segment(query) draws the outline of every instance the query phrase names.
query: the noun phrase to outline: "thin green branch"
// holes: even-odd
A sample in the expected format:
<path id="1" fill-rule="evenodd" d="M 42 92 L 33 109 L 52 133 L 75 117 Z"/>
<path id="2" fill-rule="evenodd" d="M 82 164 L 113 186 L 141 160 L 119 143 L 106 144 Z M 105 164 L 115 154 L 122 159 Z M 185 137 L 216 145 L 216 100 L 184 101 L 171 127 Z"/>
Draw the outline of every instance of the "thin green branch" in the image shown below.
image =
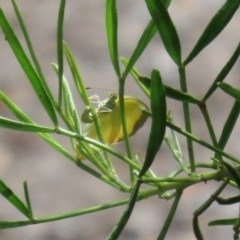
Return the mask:
<path id="1" fill-rule="evenodd" d="M 176 195 L 171 208 L 165 221 L 164 222 L 163 228 L 162 229 L 157 239 L 158 240 L 164 240 L 165 238 L 171 223 L 175 215 L 177 208 L 179 204 L 180 199 L 182 195 L 182 191 L 178 191 L 177 190 Z"/>
<path id="2" fill-rule="evenodd" d="M 119 222 L 114 228 L 112 232 L 110 234 L 107 239 L 110 240 L 114 240 L 118 238 L 122 232 L 128 221 L 129 220 L 135 205 L 137 200 L 137 198 L 141 184 L 141 180 L 138 180 L 136 183 L 136 184 L 133 189 L 132 193 L 129 199 L 126 210 L 123 213 Z"/>
<path id="3" fill-rule="evenodd" d="M 225 152 L 220 149 L 213 146 L 205 141 L 204 141 L 198 137 L 192 134 L 169 122 L 167 122 L 167 126 L 171 128 L 181 134 L 185 136 L 193 141 L 198 143 L 203 146 L 211 150 L 216 153 L 226 157 L 227 158 L 239 164 L 240 164 L 240 159 L 237 158 Z"/>
<path id="4" fill-rule="evenodd" d="M 36 218 L 30 220 L 18 221 L 0 221 L 0 229 L 9 228 L 14 228 L 23 226 L 32 225 L 49 222 L 57 221 L 65 219 L 79 216 L 96 212 L 124 205 L 130 200 L 128 199 L 124 199 L 116 201 L 94 206 L 82 209 L 76 210 L 71 212 L 60 214 L 47 216 Z M 154 189 L 154 190 L 145 191 L 139 194 L 137 198 L 137 201 L 139 201 L 147 198 L 157 194 L 159 190 L 158 189 Z"/>
<path id="5" fill-rule="evenodd" d="M 218 143 L 217 140 L 213 126 L 207 107 L 205 103 L 201 104 L 203 105 L 199 105 L 201 111 L 204 117 L 208 130 L 209 133 L 213 144 L 216 147 L 218 147 Z"/>
<path id="6" fill-rule="evenodd" d="M 199 240 L 203 240 L 203 236 L 200 228 L 199 225 L 198 219 L 201 214 L 208 209 L 215 200 L 215 199 L 223 190 L 227 185 L 229 181 L 229 179 L 226 179 L 215 192 L 209 199 L 205 202 L 195 211 L 194 212 L 193 223 L 193 227 L 194 233 L 197 239 Z"/>
<path id="7" fill-rule="evenodd" d="M 190 112 L 188 103 L 183 102 L 183 111 L 184 115 L 185 127 L 187 132 L 192 133 L 191 120 Z M 195 159 L 194 154 L 193 143 L 192 139 L 188 138 L 187 139 L 187 144 L 189 160 L 191 168 L 191 172 L 194 173 L 195 171 Z M 187 93 L 188 92 L 186 79 L 185 68 L 186 67 L 183 66 L 179 67 L 180 83 L 181 89 L 182 91 Z"/>

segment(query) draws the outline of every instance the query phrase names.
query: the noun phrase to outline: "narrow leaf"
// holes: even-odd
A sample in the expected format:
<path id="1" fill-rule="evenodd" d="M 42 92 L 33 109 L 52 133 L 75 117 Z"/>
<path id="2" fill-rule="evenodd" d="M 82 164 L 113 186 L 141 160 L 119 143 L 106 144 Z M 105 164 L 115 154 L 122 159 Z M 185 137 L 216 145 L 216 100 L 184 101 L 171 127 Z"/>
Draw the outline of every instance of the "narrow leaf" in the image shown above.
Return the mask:
<path id="1" fill-rule="evenodd" d="M 58 19 L 57 38 L 57 48 L 58 66 L 58 73 L 59 87 L 58 100 L 58 104 L 61 108 L 62 100 L 62 82 L 64 66 L 63 57 L 63 25 L 64 19 L 65 5 L 66 1 L 65 0 L 61 0 L 61 1 L 58 14 Z"/>
<path id="2" fill-rule="evenodd" d="M 231 57 L 225 65 L 214 81 L 213 83 L 206 94 L 205 95 L 203 99 L 203 102 L 205 102 L 212 94 L 217 88 L 218 87 L 218 83 L 222 82 L 226 77 L 231 70 L 234 65 L 236 62 L 240 54 L 240 43 L 238 43 L 237 47 L 233 53 Z"/>
<path id="3" fill-rule="evenodd" d="M 191 95 L 185 92 L 181 91 L 177 89 L 175 89 L 167 85 L 164 85 L 164 86 L 166 93 L 167 97 L 180 101 L 185 103 L 200 104 L 200 100 L 199 100 Z"/>
<path id="4" fill-rule="evenodd" d="M 235 102 L 227 119 L 224 125 L 220 138 L 218 143 L 218 147 L 221 149 L 224 149 L 233 130 L 236 123 L 239 118 L 240 110 L 240 102 L 236 101 Z M 216 152 L 215 157 L 218 156 Z"/>
<path id="5" fill-rule="evenodd" d="M 118 49 L 118 15 L 117 11 L 116 0 L 106 0 L 106 26 L 107 32 L 108 44 L 110 55 L 111 60 L 115 70 L 117 76 L 121 76 L 119 64 Z"/>
<path id="6" fill-rule="evenodd" d="M 193 49 L 187 58 L 184 62 L 184 65 L 186 65 L 196 57 L 201 51 L 204 48 L 213 40 L 216 38 L 228 23 L 231 19 L 238 8 L 240 3 L 240 0 L 227 0 L 222 6 L 211 20 L 204 31 Z"/>
<path id="7" fill-rule="evenodd" d="M 150 84 L 146 86 L 142 83 L 141 82 L 140 80 L 139 82 L 139 77 L 142 76 L 139 72 L 135 67 L 132 67 L 130 72 L 132 76 L 142 90 L 146 95 L 148 97 L 150 97 Z M 128 63 L 128 60 L 125 58 L 121 58 L 122 63 L 125 65 L 129 64 Z"/>
<path id="8" fill-rule="evenodd" d="M 58 121 L 57 120 L 56 114 L 54 109 L 54 105 L 51 100 L 51 99 L 48 95 L 46 90 L 39 76 L 34 69 L 20 43 L 18 39 L 6 18 L 1 8 L 0 9 L 0 25 L 10 46 L 22 68 L 35 91 L 35 92 L 50 118 L 56 126 Z"/>
<path id="9" fill-rule="evenodd" d="M 21 122 L 9 119 L 2 117 L 0 117 L 0 127 L 12 129 L 21 131 L 32 132 L 48 132 L 53 132 L 54 130 L 54 129 L 37 125 L 32 124 L 23 122 Z"/>
<path id="10" fill-rule="evenodd" d="M 23 184 L 24 188 L 24 193 L 27 206 L 29 213 L 29 218 L 31 218 L 32 220 L 33 216 L 32 206 L 31 204 L 30 197 L 28 189 L 27 181 L 24 181 L 24 186 Z"/>
<path id="11" fill-rule="evenodd" d="M 68 127 L 75 131 L 76 132 L 81 133 L 81 126 L 76 107 L 75 106 L 74 101 L 70 87 L 67 80 L 63 74 L 62 79 L 62 92 L 63 96 L 64 108 L 63 112 L 65 112 L 65 116 L 67 123 Z M 53 69 L 56 71 L 57 75 L 59 70 L 57 65 L 53 63 L 52 63 L 52 65 Z"/>
<path id="12" fill-rule="evenodd" d="M 181 48 L 180 43 L 176 29 L 166 8 L 162 2 L 158 0 L 145 0 L 146 3 L 149 11 L 156 26 L 160 35 L 164 45 L 168 53 L 175 63 L 179 66 L 181 65 Z"/>
<path id="13" fill-rule="evenodd" d="M 217 85 L 225 92 L 230 95 L 234 98 L 239 102 L 240 102 L 240 90 L 236 88 L 235 88 L 228 84 L 223 82 L 222 82 Z"/>
<path id="14" fill-rule="evenodd" d="M 157 30 L 155 24 L 153 20 L 151 20 L 145 29 L 139 40 L 137 45 L 134 51 L 127 64 L 125 71 L 124 70 L 123 78 L 125 78 L 136 62 L 144 50 L 152 39 L 155 34 Z M 164 1 L 162 0 L 163 3 L 166 8 L 168 8 L 169 4 L 170 4 L 171 0 L 166 0 Z"/>
<path id="15" fill-rule="evenodd" d="M 185 92 L 173 88 L 169 86 L 164 84 L 164 86 L 165 92 L 167 97 L 180 101 L 187 103 L 200 104 L 201 104 L 201 101 L 200 100 Z M 142 75 L 134 66 L 131 70 L 131 74 L 144 93 L 149 97 L 150 97 L 151 87 L 151 79 L 147 77 Z M 128 64 L 128 60 L 126 58 L 122 58 L 121 61 L 126 65 Z"/>
<path id="16" fill-rule="evenodd" d="M 79 115 L 75 106 L 72 94 L 67 81 L 65 80 L 67 79 L 63 79 L 63 100 L 64 104 L 65 116 L 69 126 L 71 126 L 71 129 L 75 131 L 73 132 L 81 133 L 81 126 L 79 117 L 78 117 Z"/>
<path id="17" fill-rule="evenodd" d="M 199 100 L 195 98 L 191 95 L 185 92 L 181 91 L 177 89 L 175 89 L 169 86 L 164 84 L 164 88 L 166 93 L 166 96 L 173 99 L 183 102 L 187 103 L 200 104 L 200 100 Z M 143 76 L 139 76 L 139 80 L 144 86 L 150 90 L 151 84 L 151 80 L 147 77 Z"/>
<path id="18" fill-rule="evenodd" d="M 161 78 L 160 74 L 157 70 L 153 70 L 151 76 L 151 105 L 152 119 L 152 123 L 150 135 L 147 148 L 146 156 L 143 165 L 142 169 L 139 174 L 139 177 L 142 177 L 148 170 L 154 160 L 155 157 L 161 145 L 164 138 L 166 125 L 166 110 L 167 112 L 166 103 L 166 99 L 164 87 Z"/>
<path id="19" fill-rule="evenodd" d="M 84 82 L 80 73 L 80 71 L 75 59 L 75 58 L 71 50 L 65 42 L 64 41 L 63 47 L 64 45 L 64 52 L 69 66 L 76 86 L 76 88 L 85 105 L 89 107 L 90 103 Z"/>
<path id="20" fill-rule="evenodd" d="M 222 219 L 214 220 L 208 223 L 209 226 L 213 226 L 224 225 L 235 225 L 237 223 L 238 219 L 239 218 L 231 218 L 229 219 Z"/>
<path id="21" fill-rule="evenodd" d="M 126 77 L 129 72 L 132 68 L 142 53 L 146 47 L 152 39 L 156 32 L 156 30 L 155 23 L 151 20 L 145 29 L 134 51 L 128 62 L 125 70 L 123 76 Z"/>
<path id="22" fill-rule="evenodd" d="M 48 85 L 43 73 L 39 62 L 37 58 L 36 54 L 34 50 L 33 45 L 28 32 L 26 25 L 19 9 L 15 1 L 16 0 L 11 0 L 13 6 L 20 26 L 28 49 L 34 66 L 35 66 L 35 68 L 47 93 L 51 99 L 51 100 L 54 104 L 54 98 Z"/>
<path id="23" fill-rule="evenodd" d="M 14 193 L 0 178 L 0 193 L 16 208 L 23 214 L 27 217 L 29 217 L 29 211 L 26 206 Z"/>

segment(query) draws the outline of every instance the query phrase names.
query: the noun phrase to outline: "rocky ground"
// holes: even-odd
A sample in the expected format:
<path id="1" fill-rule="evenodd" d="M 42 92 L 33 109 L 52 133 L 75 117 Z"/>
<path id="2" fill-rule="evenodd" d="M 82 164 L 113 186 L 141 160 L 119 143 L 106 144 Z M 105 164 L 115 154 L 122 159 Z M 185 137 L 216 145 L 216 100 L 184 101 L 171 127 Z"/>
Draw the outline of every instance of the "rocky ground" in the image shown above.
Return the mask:
<path id="1" fill-rule="evenodd" d="M 104 203 L 128 197 L 127 195 L 117 191 L 88 175 L 69 161 L 49 147 L 46 143 L 33 134 L 5 130 L 1 128 L 0 133 L 0 177 L 17 193 L 23 197 L 23 188 L 22 183 L 27 180 L 33 204 L 33 208 L 36 216 L 60 213 Z M 104 1 L 84 0 L 72 0 L 67 2 L 64 29 L 64 38 L 74 53 L 77 59 L 87 86 L 93 87 L 91 94 L 107 95 L 107 91 L 97 90 L 102 87 L 110 91 L 117 91 L 117 81 L 109 59 L 105 28 Z M 0 231 L 0 238 L 4 240 L 66 240 L 105 239 L 120 217 L 124 207 L 119 207 L 101 212 L 56 222 Z M 24 17 L 46 77 L 52 88 L 56 89 L 57 77 L 49 64 L 56 61 L 56 25 L 59 1 L 37 0 L 17 0 Z M 238 12 L 228 28 L 218 37 L 217 41 L 202 52 L 196 60 L 191 63 L 187 69 L 187 75 L 190 90 L 194 95 L 201 97 L 229 58 L 239 41 L 240 37 L 238 28 L 240 16 Z M 12 99 L 30 116 L 37 122 L 43 124 L 50 124 L 31 88 L 0 31 L 0 88 Z M 183 56 L 186 57 L 211 17 L 224 1 L 202 1 L 180 0 L 173 2 L 170 11 L 177 28 L 183 48 Z M 166 217 L 172 202 L 154 198 L 138 203 L 126 229 L 120 239 L 133 240 L 155 239 Z M 133 1 L 121 0 L 119 4 L 119 29 L 120 55 L 129 57 L 142 31 L 149 20 L 149 16 L 143 1 L 131 0 Z M 172 239 L 187 240 L 194 239 L 191 229 L 192 213 L 197 208 L 212 194 L 218 183 L 198 184 L 186 190 L 170 231 L 166 239 Z M 138 69 L 148 76 L 153 68 L 160 69 L 164 82 L 173 86 L 179 86 L 177 68 L 167 55 L 158 36 L 156 37 L 137 64 Z M 215 203 L 201 218 L 202 228 L 206 235 L 206 239 L 228 239 L 232 234 L 230 227 L 219 228 L 215 227 L 211 228 L 207 227 L 207 222 L 212 219 L 223 216 L 221 211 L 227 210 L 230 217 L 237 216 L 238 207 L 228 208 L 218 208 Z M 232 105 L 232 99 L 219 91 L 208 102 L 216 129 L 221 129 L 227 114 Z M 154 171 L 162 177 L 173 170 L 176 165 L 165 144 L 153 166 Z M 149 121 L 132 139 L 133 147 L 136 152 L 144 153 L 149 127 Z M 209 139 L 200 112 L 192 107 L 193 125 L 194 133 L 204 139 Z M 0 220 L 9 220 L 22 219 L 3 197 L 0 197 Z M 18 33 L 21 35 L 17 21 L 10 1 L 0 0 L 0 5 Z M 237 127 L 226 149 L 234 155 L 239 156 L 238 140 L 239 127 Z M 174 101 L 168 101 L 168 107 L 172 112 L 177 124 L 182 124 L 181 106 Z M 130 77 L 127 81 L 126 93 L 146 100 Z M 232 73 L 228 77 L 228 82 L 239 86 L 239 61 Z M 197 160 L 209 161 L 212 153 L 196 145 L 198 153 Z M 126 167 L 116 160 L 116 167 L 123 178 L 127 179 Z M 6 116 L 10 116 L 0 102 L 0 114 Z M 69 149 L 69 142 L 65 139 L 58 138 Z M 65 72 L 66 76 L 71 79 L 69 71 L 66 66 Z M 185 149 L 185 141 L 181 139 L 182 148 Z M 70 81 L 72 87 L 74 82 Z"/>

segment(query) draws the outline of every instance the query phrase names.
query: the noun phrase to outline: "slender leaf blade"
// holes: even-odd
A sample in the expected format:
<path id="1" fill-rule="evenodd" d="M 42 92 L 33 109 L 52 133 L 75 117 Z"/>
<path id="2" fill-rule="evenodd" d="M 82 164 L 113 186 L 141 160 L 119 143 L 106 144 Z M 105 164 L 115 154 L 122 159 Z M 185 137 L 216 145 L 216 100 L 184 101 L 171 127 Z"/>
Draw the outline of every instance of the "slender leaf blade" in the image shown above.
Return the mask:
<path id="1" fill-rule="evenodd" d="M 155 23 L 151 20 L 145 29 L 142 35 L 139 40 L 139 41 L 126 66 L 126 68 L 123 75 L 124 77 L 127 76 L 127 75 L 134 65 L 146 47 L 152 39 L 155 34 L 157 29 L 156 28 Z"/>
<path id="2" fill-rule="evenodd" d="M 222 219 L 214 220 L 208 223 L 208 226 L 212 226 L 227 225 L 234 225 L 238 222 L 238 218 L 231 218 L 227 219 Z"/>
<path id="3" fill-rule="evenodd" d="M 55 126 L 57 126 L 58 120 L 57 122 L 57 117 L 55 112 L 54 105 L 47 93 L 47 92 L 38 74 L 37 74 L 30 61 L 22 47 L 17 37 L 9 23 L 6 18 L 1 8 L 0 9 L 0 25 L 10 46 L 14 53 L 18 61 L 26 75 L 31 84 L 35 91 L 35 92 L 39 99 Z"/>
<path id="4" fill-rule="evenodd" d="M 81 123 L 79 117 L 78 117 L 79 115 L 75 106 L 72 94 L 69 86 L 66 80 L 67 79 L 63 79 L 63 98 L 65 114 L 67 120 L 69 124 L 74 131 L 78 133 L 81 133 Z"/>
<path id="5" fill-rule="evenodd" d="M 218 146 L 220 149 L 224 149 L 233 130 L 236 123 L 239 118 L 240 110 L 240 102 L 236 101 L 235 102 L 225 123 L 218 142 Z M 218 154 L 216 152 L 215 157 L 216 157 L 220 154 Z"/>
<path id="6" fill-rule="evenodd" d="M 139 81 L 139 78 L 141 75 L 138 70 L 134 67 L 132 67 L 131 70 L 131 72 L 130 72 L 132 76 L 142 90 L 146 95 L 148 97 L 150 97 L 150 90 L 148 86 L 147 87 Z M 121 58 L 122 63 L 125 65 L 129 64 L 128 63 L 128 60 L 125 58 Z"/>
<path id="7" fill-rule="evenodd" d="M 222 82 L 226 77 L 231 70 L 234 65 L 236 62 L 240 54 L 240 44 L 239 42 L 235 50 L 230 58 L 220 72 L 209 89 L 205 95 L 203 99 L 204 102 L 208 99 L 217 88 L 218 87 L 218 83 Z"/>
<path id="8" fill-rule="evenodd" d="M 174 62 L 179 66 L 181 65 L 181 49 L 180 42 L 176 29 L 172 20 L 166 8 L 162 2 L 158 0 L 145 0 L 146 3 L 149 11 L 156 26 L 160 35 L 164 45 L 168 53 Z"/>
<path id="9" fill-rule="evenodd" d="M 240 102 L 240 90 L 231 86 L 232 85 L 222 82 L 217 85 L 225 92 L 230 95 L 239 102 Z"/>
<path id="10" fill-rule="evenodd" d="M 57 49 L 58 67 L 58 76 L 59 84 L 58 103 L 61 108 L 62 100 L 62 86 L 64 66 L 63 55 L 63 26 L 65 9 L 65 5 L 66 1 L 65 0 L 61 0 L 61 1 L 58 14 L 58 18 L 57 37 Z"/>
<path id="11" fill-rule="evenodd" d="M 188 103 L 198 104 L 202 103 L 198 99 L 187 93 L 173 88 L 169 86 L 164 84 L 164 86 L 165 92 L 167 97 L 183 102 Z M 139 80 L 141 84 L 145 86 L 150 92 L 151 89 L 151 79 L 150 79 L 147 77 L 143 76 L 139 76 L 138 80 Z"/>
<path id="12" fill-rule="evenodd" d="M 156 32 L 157 31 L 156 26 L 153 20 L 151 20 L 146 27 L 139 40 L 136 47 L 129 60 L 126 66 L 126 68 L 123 75 L 124 77 L 122 78 L 125 78 L 136 62 L 147 46 L 154 36 Z M 166 6 L 166 8 L 168 7 L 171 1 L 172 0 L 166 0 L 161 2 Z"/>
<path id="13" fill-rule="evenodd" d="M 116 0 L 107 0 L 106 3 L 106 26 L 107 32 L 108 44 L 110 55 L 111 60 L 115 70 L 117 76 L 121 76 L 119 63 L 118 48 L 118 15 L 117 11 Z"/>
<path id="14" fill-rule="evenodd" d="M 29 213 L 30 213 L 27 207 L 9 187 L 0 179 L 0 193 L 16 208 L 23 214 L 27 217 L 29 217 Z"/>
<path id="15" fill-rule="evenodd" d="M 26 203 L 29 213 L 29 218 L 33 219 L 34 215 L 33 216 L 32 205 L 30 199 L 29 191 L 28 188 L 27 181 L 24 181 L 24 185 L 23 183 L 24 188 L 24 192 Z"/>
<path id="16" fill-rule="evenodd" d="M 196 57 L 204 48 L 216 38 L 225 27 L 231 19 L 238 8 L 240 4 L 240 0 L 227 0 L 218 11 L 211 20 L 203 32 L 195 46 L 188 56 L 184 62 L 184 65 L 186 65 Z"/>
<path id="17" fill-rule="evenodd" d="M 160 74 L 157 70 L 153 70 L 151 76 L 151 103 L 152 121 L 151 130 L 148 143 L 146 155 L 145 160 L 143 164 L 143 166 L 139 174 L 139 177 L 142 177 L 148 170 L 154 160 L 157 153 L 161 145 L 164 138 L 166 126 L 166 113 L 167 109 L 166 104 L 166 100 L 165 91 Z"/>
<path id="18" fill-rule="evenodd" d="M 76 88 L 85 105 L 89 107 L 90 103 L 84 82 L 80 72 L 80 70 L 78 66 L 74 56 L 71 50 L 65 42 L 64 42 L 63 46 L 64 48 L 64 52 L 69 66 L 73 77 Z"/>
<path id="19" fill-rule="evenodd" d="M 37 125 L 29 123 L 21 122 L 9 119 L 2 117 L 0 117 L 0 127 L 17 130 L 19 131 L 34 132 L 43 132 L 47 133 L 55 131 L 54 130 L 54 129 Z"/>
<path id="20" fill-rule="evenodd" d="M 48 85 L 41 68 L 40 64 L 38 60 L 31 41 L 26 25 L 19 9 L 15 1 L 16 0 L 11 0 L 13 6 L 19 23 L 28 49 L 34 66 L 35 66 L 35 68 L 49 96 L 50 97 L 52 102 L 54 103 L 54 98 Z"/>

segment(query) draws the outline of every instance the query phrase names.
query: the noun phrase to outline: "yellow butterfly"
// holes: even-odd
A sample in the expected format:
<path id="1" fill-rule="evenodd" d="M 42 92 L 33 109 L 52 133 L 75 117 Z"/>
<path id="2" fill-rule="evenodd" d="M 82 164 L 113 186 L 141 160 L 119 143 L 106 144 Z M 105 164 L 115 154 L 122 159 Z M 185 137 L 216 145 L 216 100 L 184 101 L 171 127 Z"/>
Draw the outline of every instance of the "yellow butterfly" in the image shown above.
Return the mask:
<path id="1" fill-rule="evenodd" d="M 96 112 L 101 130 L 102 135 L 104 143 L 108 145 L 116 143 L 122 141 L 124 138 L 120 113 L 120 109 L 119 98 L 117 94 L 111 93 L 109 97 L 105 100 L 99 102 Z M 146 121 L 149 115 L 149 109 L 147 105 L 140 100 L 130 96 L 124 96 L 125 117 L 127 132 L 130 137 L 135 134 L 139 128 L 141 128 Z M 82 121 L 86 123 L 84 130 L 84 134 L 85 136 L 93 139 L 98 140 L 98 135 L 96 127 L 92 119 L 91 112 L 87 107 L 83 112 L 81 117 Z M 79 159 L 80 155 L 77 154 Z"/>

